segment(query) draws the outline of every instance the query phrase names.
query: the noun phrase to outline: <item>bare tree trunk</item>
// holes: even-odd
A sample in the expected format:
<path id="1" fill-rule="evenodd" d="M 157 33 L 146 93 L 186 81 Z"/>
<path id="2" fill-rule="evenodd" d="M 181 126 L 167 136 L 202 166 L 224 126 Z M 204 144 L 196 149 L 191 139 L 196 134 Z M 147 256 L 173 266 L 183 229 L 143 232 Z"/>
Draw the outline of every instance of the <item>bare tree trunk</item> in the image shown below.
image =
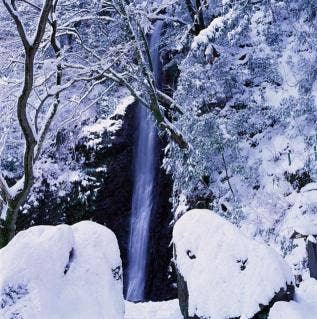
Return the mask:
<path id="1" fill-rule="evenodd" d="M 0 248 L 3 247 L 9 243 L 11 239 L 15 236 L 16 230 L 16 224 L 19 210 L 22 202 L 26 201 L 25 200 L 21 198 L 20 200 L 12 201 L 8 203 L 8 207 L 6 213 L 6 218 L 3 227 L 0 232 Z M 25 197 L 22 198 L 26 198 L 27 194 L 25 192 Z"/>
<path id="2" fill-rule="evenodd" d="M 195 35 L 198 35 L 200 31 L 204 29 L 205 27 L 203 12 L 203 6 L 201 2 L 201 0 L 195 0 L 195 6 L 192 2 L 192 0 L 185 0 L 186 6 L 190 16 L 193 22 L 193 27 Z"/>
<path id="3" fill-rule="evenodd" d="M 198 19 L 199 29 L 200 29 L 199 31 L 203 30 L 205 27 L 204 17 L 203 12 L 203 5 L 201 1 L 202 0 L 196 0 L 196 6 Z"/>
<path id="4" fill-rule="evenodd" d="M 188 11 L 193 22 L 195 21 L 195 10 L 191 1 L 192 0 L 185 0 L 187 8 Z"/>
<path id="5" fill-rule="evenodd" d="M 10 2 L 3 0 L 3 4 L 12 18 L 16 25 L 19 35 L 24 47 L 25 58 L 24 63 L 24 82 L 22 90 L 17 102 L 17 118 L 25 140 L 25 148 L 23 161 L 24 175 L 22 179 L 17 182 L 14 188 L 15 193 L 10 193 L 10 190 L 6 184 L 4 178 L 0 175 L 0 183 L 1 193 L 5 193 L 4 200 L 7 206 L 6 217 L 0 231 L 0 247 L 4 246 L 14 237 L 16 229 L 16 224 L 20 207 L 25 202 L 34 182 L 34 171 L 33 173 L 34 164 L 35 150 L 37 146 L 37 138 L 34 126 L 30 123 L 28 113 L 28 101 L 33 88 L 34 76 L 34 60 L 45 32 L 45 30 L 53 4 L 53 0 L 45 0 L 39 19 L 33 42 L 31 43 L 15 6 L 14 1 Z"/>

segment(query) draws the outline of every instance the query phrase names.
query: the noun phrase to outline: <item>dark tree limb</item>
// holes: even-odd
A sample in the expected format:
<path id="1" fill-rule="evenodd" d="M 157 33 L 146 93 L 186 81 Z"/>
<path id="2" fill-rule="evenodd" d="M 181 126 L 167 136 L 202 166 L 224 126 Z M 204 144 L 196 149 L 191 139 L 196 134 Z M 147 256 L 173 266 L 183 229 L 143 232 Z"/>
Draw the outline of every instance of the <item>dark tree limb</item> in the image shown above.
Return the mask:
<path id="1" fill-rule="evenodd" d="M 7 198 L 6 202 L 8 206 L 5 222 L 0 234 L 0 247 L 5 245 L 15 236 L 16 223 L 20 207 L 25 201 L 34 182 L 34 152 L 37 145 L 37 138 L 35 130 L 29 119 L 28 106 L 29 98 L 33 88 L 34 78 L 34 60 L 45 32 L 46 27 L 51 9 L 53 4 L 53 0 L 45 0 L 40 15 L 35 33 L 32 39 L 28 38 L 23 24 L 15 6 L 14 1 L 10 3 L 6 0 L 2 0 L 5 7 L 12 18 L 15 24 L 24 47 L 25 58 L 24 63 L 24 81 L 22 91 L 19 97 L 16 105 L 18 122 L 23 134 L 25 142 L 25 148 L 23 162 L 24 176 L 12 187 L 11 198 Z M 6 188 L 3 179 L 0 185 L 2 193 L 6 193 Z"/>

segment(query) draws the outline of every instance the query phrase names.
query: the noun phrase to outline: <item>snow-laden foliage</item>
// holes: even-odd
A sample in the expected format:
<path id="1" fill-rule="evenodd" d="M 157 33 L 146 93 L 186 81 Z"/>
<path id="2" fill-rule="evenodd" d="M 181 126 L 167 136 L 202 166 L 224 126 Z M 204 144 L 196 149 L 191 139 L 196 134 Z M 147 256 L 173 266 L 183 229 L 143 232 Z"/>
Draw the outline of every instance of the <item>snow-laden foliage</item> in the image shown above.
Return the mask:
<path id="1" fill-rule="evenodd" d="M 214 17 L 205 13 L 206 28 L 183 44 L 172 31 L 175 41 L 174 48 L 171 39 L 169 46 L 176 52 L 175 57 L 180 73 L 173 97 L 183 108 L 184 114 L 178 117 L 177 125 L 182 131 L 190 145 L 188 153 L 181 152 L 174 146 L 167 148 L 165 166 L 174 175 L 175 209 L 177 208 L 179 194 L 186 196 L 190 207 L 196 206 L 202 203 L 246 229 L 249 234 L 270 242 L 286 253 L 290 248 L 289 236 L 293 228 L 289 222 L 299 205 L 302 213 L 296 212 L 297 218 L 304 213 L 315 214 L 313 199 L 301 206 L 298 193 L 303 194 L 305 185 L 316 180 L 316 122 L 317 118 L 316 83 L 316 4 L 311 1 L 224 1 L 220 4 L 215 1 L 208 1 L 208 12 L 214 12 Z M 302 210 L 303 205 L 311 207 Z"/>
<path id="2" fill-rule="evenodd" d="M 160 91 L 154 79 L 151 58 L 148 53 L 147 36 L 152 30 L 153 21 L 165 19 L 163 13 L 173 2 L 154 2 L 147 6 L 143 2 L 109 1 L 75 1 L 59 2 L 58 0 L 10 2 L 3 0 L 0 9 L 0 38 L 5 39 L 1 49 L 2 57 L 0 61 L 0 101 L 4 104 L 0 114 L 5 120 L 0 125 L 1 138 L 0 143 L 0 169 L 0 205 L 4 212 L 0 221 L 4 228 L 0 233 L 0 245 L 3 245 L 13 237 L 21 207 L 25 204 L 36 184 L 44 181 L 47 165 L 47 153 L 50 161 L 63 170 L 55 171 L 67 177 L 78 171 L 77 159 L 72 152 L 83 125 L 94 125 L 97 120 L 105 127 L 113 124 L 118 128 L 120 123 L 109 123 L 108 119 L 122 99 L 132 96 L 143 107 L 148 107 L 161 130 L 168 132 L 172 139 L 184 149 L 188 146 L 182 135 L 170 121 L 168 117 L 177 107 L 171 97 Z M 60 166 L 59 154 L 66 155 Z M 61 142 L 59 138 L 64 136 L 67 140 Z M 90 146 L 97 144 L 95 140 Z M 113 132 L 114 128 L 107 127 Z M 65 151 L 59 152 L 62 147 Z"/>
<path id="3" fill-rule="evenodd" d="M 28 102 L 29 106 L 28 110 L 30 122 L 35 125 L 35 130 L 40 129 L 40 124 L 45 123 L 46 114 L 49 114 L 50 103 L 55 94 L 60 91 L 60 109 L 53 124 L 45 149 L 46 153 L 50 151 L 59 131 L 73 131 L 84 121 L 104 114 L 109 115 L 118 103 L 122 90 L 101 75 L 111 66 L 116 67 L 116 71 L 122 71 L 128 64 L 135 77 L 140 70 L 135 64 L 135 44 L 126 28 L 127 22 L 111 4 L 98 1 L 69 1 L 65 3 L 56 3 L 55 11 L 50 15 L 44 38 L 37 55 L 34 67 L 34 87 Z M 1 118 L 6 119 L 0 123 L 1 136 L 0 147 L 2 155 L 2 172 L 5 177 L 10 180 L 10 185 L 23 175 L 23 154 L 24 142 L 21 138 L 21 131 L 17 124 L 15 104 L 20 93 L 19 89 L 23 83 L 23 57 L 22 42 L 13 21 L 5 8 L 5 3 L 1 3 L 0 17 L 1 29 L 1 58 L 0 62 L 1 82 Z M 42 5 L 41 0 L 32 3 L 24 2 L 18 2 L 15 8 L 18 13 L 18 20 L 23 23 L 26 34 L 26 41 L 32 43 L 32 34 L 36 32 L 37 19 Z M 54 56 L 54 51 L 50 44 L 51 30 L 53 21 L 57 22 L 56 38 L 61 50 L 58 57 Z M 54 82 L 56 68 L 61 65 L 63 77 L 62 84 L 57 86 Z M 66 147 L 74 145 L 71 141 L 67 141 Z M 40 171 L 42 166 L 38 164 Z"/>
<path id="4" fill-rule="evenodd" d="M 122 269 L 119 249 L 115 235 L 105 227 L 88 221 L 84 221 L 72 226 L 63 225 L 57 226 L 36 226 L 20 233 L 4 248 L 0 250 L 0 317 L 4 319 L 18 318 L 25 319 L 43 318 L 52 319 L 58 318 L 79 319 L 95 318 L 116 319 L 123 319 L 124 311 L 124 305 L 122 289 Z"/>

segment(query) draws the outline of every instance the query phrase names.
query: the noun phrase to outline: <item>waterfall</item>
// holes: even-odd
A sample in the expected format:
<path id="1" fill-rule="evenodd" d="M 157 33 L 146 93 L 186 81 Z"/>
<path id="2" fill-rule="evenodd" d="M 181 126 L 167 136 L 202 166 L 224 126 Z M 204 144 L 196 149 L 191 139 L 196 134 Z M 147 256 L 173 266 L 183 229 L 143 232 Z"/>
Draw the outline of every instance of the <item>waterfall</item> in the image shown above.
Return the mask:
<path id="1" fill-rule="evenodd" d="M 128 285 L 126 299 L 132 301 L 144 301 L 145 285 L 147 274 L 146 268 L 147 260 L 149 237 L 150 223 L 154 208 L 154 189 L 157 166 L 157 130 L 148 110 L 142 105 L 138 105 L 137 115 L 138 127 L 138 134 L 135 148 L 134 163 L 134 180 L 132 200 L 132 206 L 130 230 L 128 254 Z M 163 22 L 157 22 L 154 27 L 149 46 L 152 60 L 155 80 L 158 85 L 160 85 L 160 74 L 159 43 Z"/>

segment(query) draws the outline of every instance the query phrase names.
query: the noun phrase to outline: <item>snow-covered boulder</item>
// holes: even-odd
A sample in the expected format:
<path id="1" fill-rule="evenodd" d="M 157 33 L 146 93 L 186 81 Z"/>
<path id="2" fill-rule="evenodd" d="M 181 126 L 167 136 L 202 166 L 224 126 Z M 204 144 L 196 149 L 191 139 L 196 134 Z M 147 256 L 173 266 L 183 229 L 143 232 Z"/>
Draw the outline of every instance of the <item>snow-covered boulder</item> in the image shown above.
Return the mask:
<path id="1" fill-rule="evenodd" d="M 317 319 L 317 280 L 311 278 L 301 283 L 300 287 L 297 289 L 295 297 L 296 302 L 276 302 L 270 311 L 269 319 Z"/>
<path id="2" fill-rule="evenodd" d="M 119 249 L 115 235 L 108 228 L 89 221 L 84 221 L 72 226 L 65 225 L 53 226 L 36 226 L 20 233 L 4 248 L 0 250 L 0 319 L 115 319 L 122 319 L 124 315 L 124 303 L 122 289 L 122 269 Z"/>
<path id="3" fill-rule="evenodd" d="M 173 238 L 176 266 L 178 273 L 180 307 L 185 318 L 210 318 L 214 319 L 243 318 L 251 318 L 261 312 L 267 312 L 275 301 L 284 300 L 288 301 L 292 299 L 294 290 L 292 273 L 288 265 L 272 248 L 248 238 L 235 226 L 211 211 L 194 209 L 186 213 L 176 222 L 173 232 Z"/>

